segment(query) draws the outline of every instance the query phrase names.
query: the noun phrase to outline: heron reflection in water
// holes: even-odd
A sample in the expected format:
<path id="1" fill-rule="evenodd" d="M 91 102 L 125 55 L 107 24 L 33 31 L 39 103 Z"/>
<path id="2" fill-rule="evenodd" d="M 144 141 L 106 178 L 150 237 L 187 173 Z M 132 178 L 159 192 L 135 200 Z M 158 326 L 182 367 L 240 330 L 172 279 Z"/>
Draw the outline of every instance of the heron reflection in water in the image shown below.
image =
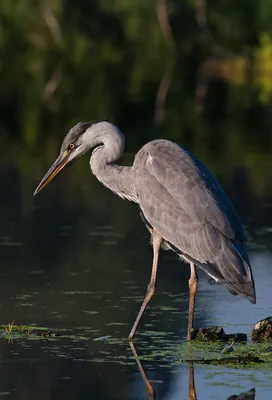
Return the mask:
<path id="1" fill-rule="evenodd" d="M 134 357 L 138 366 L 145 388 L 148 400 L 156 400 L 156 392 L 154 387 L 148 377 L 148 376 L 138 355 L 134 344 L 130 341 L 130 346 Z M 187 400 L 198 400 L 197 393 L 195 382 L 194 371 L 194 366 L 191 360 L 188 364 L 188 395 Z M 232 395 L 225 400 L 255 400 L 255 387 L 246 392 L 243 392 L 237 395 Z M 202 396 L 199 400 L 203 400 Z M 221 399 L 224 400 L 226 399 Z"/>
<path id="2" fill-rule="evenodd" d="M 231 294 L 244 296 L 255 304 L 256 298 L 253 277 L 245 245 L 245 238 L 241 223 L 230 201 L 215 178 L 205 165 L 189 152 L 175 143 L 167 140 L 155 140 L 144 145 L 136 155 L 132 167 L 118 166 L 115 162 L 122 156 L 124 149 L 124 136 L 118 128 L 107 121 L 94 121 L 76 124 L 65 137 L 58 157 L 40 183 L 34 194 L 42 190 L 68 163 L 92 149 L 90 164 L 91 170 L 100 182 L 122 198 L 137 203 L 143 220 L 151 234 L 153 250 L 153 260 L 151 277 L 143 303 L 128 338 L 133 337 L 146 307 L 155 292 L 159 252 L 160 248 L 173 250 L 184 260 L 190 264 L 191 274 L 189 281 L 190 294 L 187 339 L 192 339 L 193 320 L 198 279 L 195 267 L 201 268 L 216 281 L 223 283 Z"/>

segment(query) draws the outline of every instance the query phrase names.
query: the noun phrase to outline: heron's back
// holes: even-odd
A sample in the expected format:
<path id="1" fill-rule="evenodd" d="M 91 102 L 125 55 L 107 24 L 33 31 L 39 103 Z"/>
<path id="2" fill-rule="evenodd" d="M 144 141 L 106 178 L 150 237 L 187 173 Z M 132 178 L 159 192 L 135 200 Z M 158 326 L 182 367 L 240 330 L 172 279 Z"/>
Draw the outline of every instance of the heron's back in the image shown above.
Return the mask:
<path id="1" fill-rule="evenodd" d="M 158 231 L 174 250 L 203 269 L 209 274 L 224 283 L 230 292 L 248 297 L 252 302 L 256 302 L 254 284 L 250 264 L 244 242 L 244 232 L 240 221 L 230 201 L 215 178 L 205 166 L 189 152 L 172 142 L 164 140 L 155 140 L 144 146 L 135 157 L 134 168 L 135 185 L 140 206 L 144 216 L 148 223 Z"/>

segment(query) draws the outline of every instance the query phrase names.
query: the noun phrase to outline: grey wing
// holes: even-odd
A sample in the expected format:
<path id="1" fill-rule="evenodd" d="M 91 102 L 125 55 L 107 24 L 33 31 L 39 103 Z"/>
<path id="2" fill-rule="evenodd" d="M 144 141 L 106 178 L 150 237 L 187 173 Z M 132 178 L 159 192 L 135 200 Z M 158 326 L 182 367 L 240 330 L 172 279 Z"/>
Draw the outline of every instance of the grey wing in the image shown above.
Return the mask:
<path id="1" fill-rule="evenodd" d="M 141 156 L 142 164 L 145 159 L 145 169 L 141 177 L 138 193 L 140 206 L 147 221 L 160 232 L 166 241 L 175 249 L 208 273 L 226 284 L 228 290 L 233 294 L 242 294 L 248 296 L 254 303 L 255 299 L 254 283 L 247 254 L 244 244 L 244 235 L 242 226 L 236 213 L 231 203 L 216 180 L 206 167 L 189 153 L 172 142 L 164 141 L 154 141 L 144 148 Z"/>

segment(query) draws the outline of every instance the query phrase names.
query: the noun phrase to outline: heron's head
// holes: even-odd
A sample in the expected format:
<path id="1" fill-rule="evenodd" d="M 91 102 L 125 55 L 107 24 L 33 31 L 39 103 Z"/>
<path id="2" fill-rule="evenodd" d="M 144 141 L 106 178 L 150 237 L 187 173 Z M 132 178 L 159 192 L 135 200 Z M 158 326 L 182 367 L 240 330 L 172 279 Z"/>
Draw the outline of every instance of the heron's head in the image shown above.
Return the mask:
<path id="1" fill-rule="evenodd" d="M 63 141 L 59 155 L 39 184 L 34 193 L 34 196 L 43 189 L 47 184 L 51 182 L 54 177 L 67 165 L 73 160 L 78 157 L 82 155 L 92 148 L 93 148 L 101 144 L 101 134 L 109 128 L 109 126 L 113 126 L 109 122 L 105 121 L 91 121 L 78 124 L 71 129 L 66 136 Z"/>

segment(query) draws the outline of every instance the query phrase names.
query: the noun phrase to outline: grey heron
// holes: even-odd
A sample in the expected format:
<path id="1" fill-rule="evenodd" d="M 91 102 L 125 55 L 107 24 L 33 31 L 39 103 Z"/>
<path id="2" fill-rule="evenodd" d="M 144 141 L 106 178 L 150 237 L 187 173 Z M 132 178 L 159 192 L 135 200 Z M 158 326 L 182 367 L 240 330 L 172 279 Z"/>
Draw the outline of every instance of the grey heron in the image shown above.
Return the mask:
<path id="1" fill-rule="evenodd" d="M 190 265 L 191 274 L 189 281 L 189 310 L 187 340 L 192 338 L 193 319 L 198 281 L 196 267 L 201 268 L 216 281 L 223 283 L 230 294 L 243 296 L 256 303 L 255 287 L 246 247 L 243 228 L 231 202 L 215 178 L 205 165 L 188 151 L 173 142 L 161 139 L 152 141 L 144 145 L 136 155 L 132 167 L 120 166 L 115 162 L 123 155 L 125 141 L 122 132 L 114 125 L 107 121 L 98 121 L 79 123 L 70 130 L 63 141 L 59 155 L 36 189 L 34 195 L 40 191 L 69 163 L 74 159 L 93 149 L 90 160 L 91 170 L 101 183 L 122 198 L 137 203 L 143 220 L 151 234 L 153 250 L 153 260 L 151 276 L 145 297 L 129 336 L 130 341 L 134 335 L 146 307 L 155 292 L 159 251 L 161 247 L 165 249 L 171 249 Z"/>

